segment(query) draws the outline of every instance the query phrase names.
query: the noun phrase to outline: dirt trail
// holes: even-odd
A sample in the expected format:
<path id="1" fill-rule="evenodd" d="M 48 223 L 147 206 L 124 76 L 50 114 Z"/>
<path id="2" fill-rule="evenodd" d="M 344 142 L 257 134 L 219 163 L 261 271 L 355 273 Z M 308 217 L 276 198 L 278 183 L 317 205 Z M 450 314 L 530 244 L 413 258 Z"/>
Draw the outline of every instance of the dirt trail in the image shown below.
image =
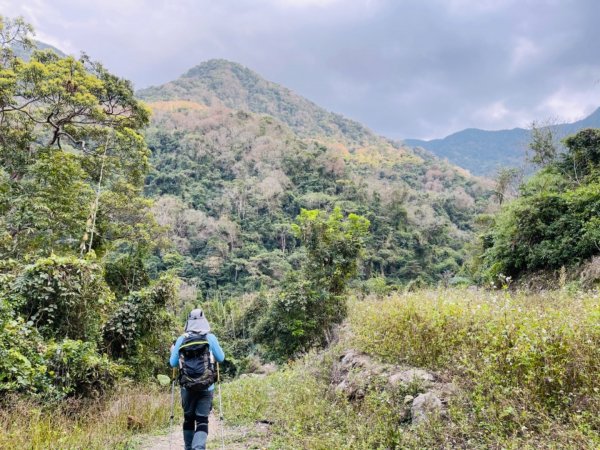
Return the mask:
<path id="1" fill-rule="evenodd" d="M 241 426 L 226 426 L 221 430 L 220 420 L 212 413 L 209 420 L 209 430 L 210 430 L 207 449 L 212 450 L 218 450 L 222 449 L 221 431 L 224 438 L 224 448 L 228 450 L 266 449 L 268 444 L 268 426 L 263 424 L 257 424 L 253 427 Z M 169 434 L 158 436 L 149 436 L 141 440 L 140 450 L 179 450 L 183 449 L 183 444 L 181 426 L 177 425 Z"/>

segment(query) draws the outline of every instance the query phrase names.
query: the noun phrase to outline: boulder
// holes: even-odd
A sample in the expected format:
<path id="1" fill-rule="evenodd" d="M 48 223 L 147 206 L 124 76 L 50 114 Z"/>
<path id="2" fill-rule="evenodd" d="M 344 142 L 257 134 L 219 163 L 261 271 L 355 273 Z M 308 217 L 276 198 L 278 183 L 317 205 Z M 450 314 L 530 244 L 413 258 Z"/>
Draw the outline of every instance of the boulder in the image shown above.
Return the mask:
<path id="1" fill-rule="evenodd" d="M 414 424 L 418 424 L 426 421 L 433 415 L 441 414 L 443 410 L 443 404 L 440 398 L 430 391 L 419 395 L 413 400 L 411 409 L 412 423 Z"/>
<path id="2" fill-rule="evenodd" d="M 375 362 L 370 356 L 352 350 L 348 350 L 333 367 L 332 379 L 336 392 L 341 393 L 351 400 L 359 399 L 363 398 L 368 387 L 376 377 L 385 376 L 386 371 L 389 369 L 389 365 Z"/>
<path id="3" fill-rule="evenodd" d="M 413 392 L 415 388 L 421 393 L 415 397 L 406 394 L 397 412 L 399 423 L 407 422 L 418 423 L 425 421 L 433 414 L 444 414 L 444 409 L 447 399 L 456 393 L 456 387 L 450 383 L 445 383 L 442 376 L 417 367 L 396 365 L 380 362 L 368 355 L 352 350 L 346 350 L 333 365 L 331 377 L 332 384 L 336 392 L 351 401 L 361 401 L 371 389 L 388 389 L 392 391 Z"/>

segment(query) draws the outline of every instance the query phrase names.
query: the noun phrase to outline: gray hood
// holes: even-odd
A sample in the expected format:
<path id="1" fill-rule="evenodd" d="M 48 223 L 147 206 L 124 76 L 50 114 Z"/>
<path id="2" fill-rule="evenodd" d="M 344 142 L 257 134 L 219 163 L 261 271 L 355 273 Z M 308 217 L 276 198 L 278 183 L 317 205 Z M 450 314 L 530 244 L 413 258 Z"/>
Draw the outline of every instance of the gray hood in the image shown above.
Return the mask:
<path id="1" fill-rule="evenodd" d="M 206 334 L 210 332 L 210 326 L 202 310 L 200 309 L 195 309 L 190 312 L 185 328 L 185 332 L 193 332 L 202 334 Z"/>

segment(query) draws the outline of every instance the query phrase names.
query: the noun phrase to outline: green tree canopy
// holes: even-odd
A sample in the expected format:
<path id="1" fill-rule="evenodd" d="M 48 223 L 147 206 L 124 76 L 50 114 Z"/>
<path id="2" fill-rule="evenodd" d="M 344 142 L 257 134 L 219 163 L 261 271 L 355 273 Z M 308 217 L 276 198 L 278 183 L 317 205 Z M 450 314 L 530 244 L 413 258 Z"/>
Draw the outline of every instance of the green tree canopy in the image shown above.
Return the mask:
<path id="1" fill-rule="evenodd" d="M 483 259 L 488 277 L 495 281 L 498 274 L 515 277 L 536 270 L 558 269 L 563 266 L 575 265 L 600 252 L 599 239 L 597 228 L 600 211 L 600 129 L 587 129 L 565 139 L 566 151 L 544 167 L 521 187 L 521 197 L 504 205 L 490 230 L 483 237 L 484 248 Z"/>

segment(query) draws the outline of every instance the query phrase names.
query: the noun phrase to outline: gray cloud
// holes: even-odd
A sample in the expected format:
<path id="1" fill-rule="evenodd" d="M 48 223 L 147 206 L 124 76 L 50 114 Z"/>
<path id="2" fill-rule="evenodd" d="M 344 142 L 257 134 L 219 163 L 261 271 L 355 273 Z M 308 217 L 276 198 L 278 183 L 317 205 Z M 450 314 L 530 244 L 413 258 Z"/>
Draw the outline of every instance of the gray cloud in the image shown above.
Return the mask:
<path id="1" fill-rule="evenodd" d="M 494 129 L 525 126 L 534 119 L 570 120 L 582 117 L 600 105 L 600 27 L 596 27 L 600 11 L 600 2 L 593 0 L 267 0 L 105 0 L 96 3 L 67 0 L 0 0 L 0 11 L 8 16 L 22 15 L 36 26 L 40 38 L 71 52 L 83 50 L 140 87 L 169 81 L 205 59 L 219 57 L 243 63 L 267 78 L 283 84 L 328 109 L 363 122 L 376 131 L 390 137 L 439 137 L 466 127 Z"/>

